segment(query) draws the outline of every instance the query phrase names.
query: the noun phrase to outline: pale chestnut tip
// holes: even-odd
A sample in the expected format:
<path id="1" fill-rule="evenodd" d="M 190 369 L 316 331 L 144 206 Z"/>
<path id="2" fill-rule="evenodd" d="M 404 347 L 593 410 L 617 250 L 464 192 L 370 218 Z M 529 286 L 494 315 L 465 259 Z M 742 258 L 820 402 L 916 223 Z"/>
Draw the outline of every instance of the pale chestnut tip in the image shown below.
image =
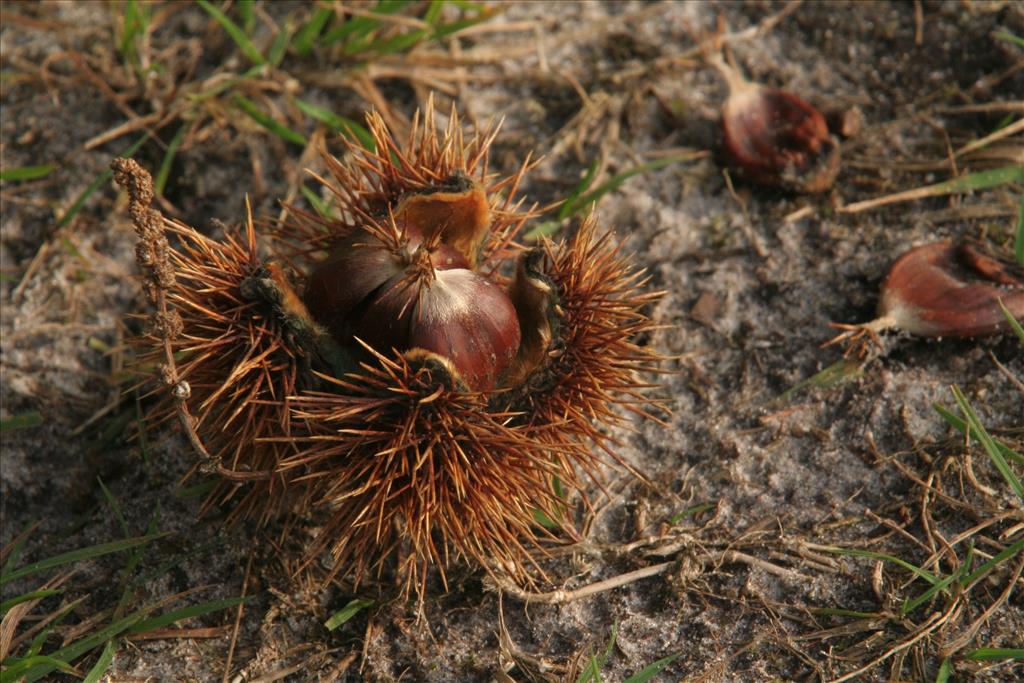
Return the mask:
<path id="1" fill-rule="evenodd" d="M 803 193 L 819 193 L 828 190 L 834 183 L 840 168 L 840 147 L 837 138 L 830 133 L 825 117 L 813 106 L 793 93 L 748 82 L 734 69 L 717 56 L 710 61 L 729 83 L 730 94 L 722 109 L 722 140 L 724 154 L 729 164 L 755 183 Z"/>

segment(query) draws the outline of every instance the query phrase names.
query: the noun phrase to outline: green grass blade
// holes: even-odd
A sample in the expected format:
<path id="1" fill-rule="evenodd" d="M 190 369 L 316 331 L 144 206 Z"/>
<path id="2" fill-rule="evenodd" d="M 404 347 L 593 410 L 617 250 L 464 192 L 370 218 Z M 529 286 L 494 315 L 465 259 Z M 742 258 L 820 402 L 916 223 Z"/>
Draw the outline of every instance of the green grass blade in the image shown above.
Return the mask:
<path id="1" fill-rule="evenodd" d="M 21 678 L 27 676 L 27 672 L 34 667 L 49 667 L 47 672 L 58 670 L 73 675 L 77 673 L 75 669 L 66 662 L 48 655 L 33 655 L 22 659 L 12 658 L 4 660 L 6 668 L 0 674 L 0 683 L 5 683 L 23 680 L 28 682 L 29 678 Z"/>
<path id="2" fill-rule="evenodd" d="M 965 655 L 966 658 L 978 661 L 1000 661 L 1009 660 L 1020 661 L 1024 660 L 1024 648 L 979 648 Z"/>
<path id="3" fill-rule="evenodd" d="M 266 59 L 250 40 L 243 29 L 207 0 L 196 0 L 199 5 L 226 31 L 246 57 L 255 64 L 261 65 L 266 63 Z"/>
<path id="4" fill-rule="evenodd" d="M 692 160 L 703 156 L 703 152 L 674 155 L 635 166 L 614 176 L 594 190 L 584 194 L 590 188 L 598 167 L 598 162 L 594 162 L 581 180 L 567 196 L 559 210 L 556 219 L 541 222 L 524 235 L 526 241 L 534 241 L 559 231 L 562 221 L 579 213 L 608 193 L 616 189 L 631 177 L 645 172 L 659 169 L 675 163 Z"/>
<path id="5" fill-rule="evenodd" d="M 972 432 L 974 432 L 998 470 L 1019 498 L 1024 501 L 1024 486 L 1012 470 L 995 442 L 984 427 L 958 387 L 954 385 L 952 390 L 954 397 Z"/>
<path id="6" fill-rule="evenodd" d="M 57 168 L 55 164 L 45 164 L 43 165 L 28 166 L 10 169 L 0 170 L 0 180 L 5 181 L 23 181 L 39 179 L 47 176 Z"/>
<path id="7" fill-rule="evenodd" d="M 310 20 L 298 31 L 293 40 L 292 46 L 300 56 L 307 56 L 326 25 L 334 15 L 334 10 L 326 7 L 321 7 L 315 12 Z"/>
<path id="8" fill-rule="evenodd" d="M 600 672 L 605 666 L 613 651 L 617 639 L 618 619 L 612 625 L 608 643 L 600 656 L 594 654 L 590 660 L 590 664 L 581 673 L 576 683 L 600 683 Z"/>
<path id="9" fill-rule="evenodd" d="M 971 173 L 943 182 L 848 205 L 838 210 L 843 213 L 852 213 L 900 202 L 987 189 L 1013 183 L 1024 183 L 1024 166 L 1015 165 Z"/>
<path id="10" fill-rule="evenodd" d="M 325 201 L 309 188 L 301 185 L 300 190 L 303 195 L 320 217 L 329 218 L 335 218 L 336 216 L 332 211 L 329 203 Z"/>
<path id="11" fill-rule="evenodd" d="M 44 644 L 57 628 L 69 615 L 73 613 L 80 603 L 85 600 L 85 595 L 66 605 L 60 613 L 45 627 L 37 634 L 34 637 L 29 647 L 27 656 L 33 656 L 40 653 Z"/>
<path id="12" fill-rule="evenodd" d="M 158 195 L 163 196 L 172 166 L 175 157 L 183 140 L 185 133 L 189 126 L 189 122 L 185 122 L 175 134 L 168 146 L 162 160 L 158 173 L 154 182 L 154 187 L 155 191 Z"/>
<path id="13" fill-rule="evenodd" d="M 1015 241 L 1015 253 L 1017 262 L 1024 267 L 1024 193 L 1022 193 L 1019 201 L 1018 220 Z"/>
<path id="14" fill-rule="evenodd" d="M 374 600 L 364 599 L 354 599 L 344 607 L 329 618 L 324 624 L 327 629 L 332 631 L 348 621 L 361 610 L 374 604 Z"/>
<path id="15" fill-rule="evenodd" d="M 640 174 L 656 170 L 675 164 L 693 160 L 704 156 L 704 151 L 699 151 L 668 156 L 666 157 L 637 165 L 617 174 L 592 191 L 574 200 L 568 215 L 572 215 L 598 201 L 605 195 L 617 189 L 628 179 Z"/>
<path id="16" fill-rule="evenodd" d="M 49 569 L 67 564 L 96 558 L 101 556 L 126 550 L 168 536 L 170 532 L 161 533 L 148 535 L 95 545 L 54 556 L 25 566 L 17 570 L 5 573 L 0 578 L 0 586 L 5 585 L 11 582 Z"/>
<path id="17" fill-rule="evenodd" d="M 890 562 L 906 569 L 916 575 L 924 579 L 933 585 L 939 582 L 939 579 L 927 571 L 899 558 L 887 554 L 870 551 L 855 549 L 849 549 L 837 547 L 821 547 L 823 551 L 839 555 L 857 557 L 862 557 Z"/>
<path id="18" fill-rule="evenodd" d="M 156 608 L 155 604 L 144 607 L 98 631 L 56 651 L 48 655 L 56 662 L 71 662 L 103 643 L 125 633 L 141 633 L 165 626 L 176 621 L 237 605 L 244 598 L 231 598 L 224 600 L 218 600 L 172 611 L 158 617 L 146 619 L 147 615 Z M 52 672 L 54 664 L 50 663 L 32 669 L 26 672 L 26 683 L 30 683 Z"/>
<path id="19" fill-rule="evenodd" d="M 777 400 L 784 401 L 806 388 L 829 388 L 840 385 L 844 382 L 861 376 L 863 368 L 861 364 L 852 360 L 843 358 L 832 364 L 808 378 L 799 382 L 779 395 Z"/>
<path id="20" fill-rule="evenodd" d="M 1013 557 L 1024 550 L 1024 539 L 1021 539 L 1004 549 L 980 566 L 973 572 L 962 580 L 962 585 L 966 587 L 981 577 L 1001 563 Z"/>
<path id="21" fill-rule="evenodd" d="M 325 45 L 331 45 L 354 37 L 356 43 L 366 44 L 373 38 L 369 35 L 381 24 L 380 19 L 364 16 L 354 16 L 328 32 L 320 42 Z M 373 7 L 373 12 L 382 15 L 393 14 L 402 10 L 410 4 L 410 0 L 382 0 Z M 350 54 L 357 52 L 362 48 L 346 46 L 345 53 Z"/>
<path id="22" fill-rule="evenodd" d="M 967 424 L 958 416 L 957 416 L 940 404 L 936 403 L 932 406 L 951 426 L 963 434 L 967 428 Z M 1009 460 L 1013 460 L 1020 464 L 1024 464 L 1024 455 L 1012 449 L 999 440 L 993 439 L 1005 458 Z M 970 433 L 973 439 L 980 440 L 977 432 L 972 429 Z"/>
<path id="23" fill-rule="evenodd" d="M 142 620 L 127 629 L 127 633 L 143 633 L 166 627 L 176 622 L 186 619 L 196 617 L 230 608 L 245 602 L 250 598 L 242 597 L 235 597 L 225 599 L 213 600 L 170 611 L 159 616 Z"/>
<path id="24" fill-rule="evenodd" d="M 653 662 L 634 674 L 626 678 L 622 683 L 646 683 L 679 657 L 679 654 L 675 654 L 660 659 Z"/>
<path id="25" fill-rule="evenodd" d="M 464 19 L 437 25 L 433 32 L 432 38 L 438 41 L 446 37 L 469 27 L 483 23 L 499 13 L 501 10 L 499 6 L 492 8 L 484 8 L 478 11 L 475 16 Z"/>
<path id="26" fill-rule="evenodd" d="M 952 671 L 950 659 L 948 657 L 944 659 L 939 668 L 936 676 L 935 683 L 948 683 Z"/>
<path id="27" fill-rule="evenodd" d="M 998 31 L 993 33 L 993 37 L 1008 42 L 1015 44 L 1019 47 L 1024 48 L 1024 39 L 1011 33 L 1004 31 Z"/>
<path id="28" fill-rule="evenodd" d="M 282 62 L 292 38 L 294 31 L 294 27 L 290 22 L 286 22 L 284 27 L 279 30 L 267 54 L 267 60 L 272 66 L 277 67 Z"/>
<path id="29" fill-rule="evenodd" d="M 716 507 L 716 503 L 704 503 L 691 506 L 673 515 L 669 519 L 669 524 L 674 525 L 689 517 L 698 515 L 710 509 L 714 509 Z"/>
<path id="30" fill-rule="evenodd" d="M 1023 345 L 1024 343 L 1024 328 L 1021 324 L 1006 307 L 1000 298 L 999 303 L 1000 307 L 1010 326 Z"/>
<path id="31" fill-rule="evenodd" d="M 365 148 L 371 151 L 375 151 L 375 141 L 367 129 L 355 121 L 346 117 L 340 116 L 324 108 L 312 104 L 295 97 L 293 101 L 297 108 L 308 116 L 325 124 L 331 129 L 359 142 Z"/>
<path id="32" fill-rule="evenodd" d="M 241 95 L 235 95 L 234 100 L 235 104 L 258 123 L 283 140 L 287 142 L 301 146 L 305 146 L 308 142 L 304 136 L 272 118 L 260 109 L 255 103 Z"/>
<path id="33" fill-rule="evenodd" d="M 599 161 L 595 160 L 590 166 L 579 183 L 574 188 L 566 198 L 557 215 L 558 220 L 569 218 L 573 213 L 574 205 L 582 193 L 589 189 L 599 166 Z"/>
<path id="34" fill-rule="evenodd" d="M 61 589 L 49 589 L 31 592 L 0 602 L 0 616 L 6 614 L 10 609 L 19 604 L 33 600 L 43 598 L 62 593 Z"/>
<path id="35" fill-rule="evenodd" d="M 256 0 L 238 0 L 238 12 L 242 19 L 242 24 L 246 34 L 250 33 L 254 27 L 256 22 L 255 7 Z"/>
<path id="36" fill-rule="evenodd" d="M 936 594 L 941 591 L 945 591 L 949 586 L 956 582 L 960 581 L 970 568 L 973 562 L 973 545 L 968 547 L 967 557 L 952 574 L 933 585 L 919 596 L 912 600 L 905 600 L 901 608 L 901 615 L 906 616 L 915 609 L 929 600 Z"/>
<path id="37" fill-rule="evenodd" d="M 0 433 L 7 433 L 22 429 L 38 427 L 43 423 L 42 415 L 37 411 L 30 411 L 28 412 L 0 419 Z"/>
<path id="38" fill-rule="evenodd" d="M 82 638 L 49 654 L 48 658 L 52 661 L 41 663 L 25 672 L 25 683 L 32 683 L 49 674 L 61 665 L 73 661 L 101 644 L 119 635 L 136 622 L 143 618 L 144 614 L 140 611 L 117 621 L 93 634 Z"/>
<path id="39" fill-rule="evenodd" d="M 95 179 L 72 204 L 57 222 L 57 229 L 61 228 L 68 224 L 77 214 L 88 199 L 94 193 L 100 188 L 108 184 L 113 176 L 113 171 L 108 168 Z M 149 134 L 145 133 L 138 138 L 128 149 L 118 156 L 131 158 L 148 139 Z"/>
<path id="40" fill-rule="evenodd" d="M 83 680 L 82 683 L 99 683 L 100 679 L 108 670 L 113 660 L 114 654 L 116 653 L 117 645 L 115 640 L 111 639 L 106 644 L 97 661 Z"/>

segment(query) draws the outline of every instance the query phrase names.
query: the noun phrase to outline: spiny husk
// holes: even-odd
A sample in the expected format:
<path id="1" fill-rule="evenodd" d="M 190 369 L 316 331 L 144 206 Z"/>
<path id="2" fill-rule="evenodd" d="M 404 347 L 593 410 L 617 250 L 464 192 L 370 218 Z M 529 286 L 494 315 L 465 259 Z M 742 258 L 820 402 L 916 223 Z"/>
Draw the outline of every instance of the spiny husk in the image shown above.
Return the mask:
<path id="1" fill-rule="evenodd" d="M 482 254 L 484 261 L 507 256 L 506 251 L 525 220 L 535 214 L 530 210 L 523 210 L 522 203 L 516 196 L 525 173 L 536 163 L 528 157 L 516 173 L 501 178 L 489 170 L 490 149 L 501 125 L 489 125 L 466 139 L 458 113 L 453 107 L 449 115 L 447 129 L 442 133 L 434 126 L 435 108 L 432 96 L 421 114 L 417 111 L 407 140 L 402 145 L 394 137 L 378 112 L 367 113 L 368 128 L 374 142 L 373 149 L 367 148 L 356 141 L 343 138 L 347 154 L 343 161 L 325 153 L 324 158 L 330 173 L 330 179 L 316 177 L 335 196 L 340 214 L 337 218 L 329 218 L 291 206 L 294 218 L 273 231 L 287 256 L 298 263 L 329 250 L 340 239 L 353 230 L 361 229 L 369 222 L 386 222 L 387 214 L 408 194 L 431 190 L 459 173 L 479 182 L 489 199 L 492 219 L 489 238 Z"/>
<path id="2" fill-rule="evenodd" d="M 514 405 L 537 425 L 548 423 L 561 434 L 570 433 L 604 446 L 608 438 L 594 424 L 621 424 L 625 421 L 617 406 L 647 418 L 655 417 L 644 407 L 652 405 L 652 399 L 643 392 L 654 386 L 640 377 L 655 371 L 663 357 L 649 346 L 637 342 L 656 327 L 645 311 L 664 294 L 648 290 L 649 279 L 609 232 L 601 233 L 594 215 L 585 219 L 574 236 L 565 242 L 546 241 L 543 246 L 548 264 L 547 275 L 556 292 L 557 337 L 545 363 L 530 376 L 518 392 Z"/>
<path id="3" fill-rule="evenodd" d="M 255 516 L 264 521 L 279 511 L 288 482 L 276 469 L 278 461 L 291 449 L 283 442 L 259 442 L 260 437 L 290 435 L 292 427 L 286 400 L 300 390 L 302 370 L 310 364 L 284 324 L 263 301 L 248 299 L 242 293 L 243 283 L 263 266 L 257 251 L 255 230 L 249 220 L 244 236 L 228 228 L 222 241 L 216 241 L 179 222 L 164 220 L 165 232 L 178 238 L 170 256 L 177 280 L 167 293 L 168 301 L 182 318 L 182 333 L 170 341 L 179 378 L 187 382 L 191 392 L 187 400 L 189 411 L 195 418 L 194 427 L 214 465 L 225 478 L 209 497 L 207 505 L 226 500 L 240 491 L 243 497 L 231 513 L 233 518 Z M 147 418 L 151 426 L 171 419 L 178 409 L 176 398 L 164 393 Z M 161 340 L 151 332 L 142 342 L 151 350 L 139 357 L 139 367 L 149 367 L 162 359 Z M 238 482 L 253 482 L 250 487 L 239 490 Z"/>
<path id="4" fill-rule="evenodd" d="M 400 555 L 399 575 L 406 576 L 406 587 L 421 591 L 428 567 L 438 567 L 443 580 L 452 556 L 471 559 L 488 569 L 496 566 L 522 577 L 543 529 L 534 523 L 534 515 L 541 511 L 551 519 L 563 517 L 565 501 L 556 496 L 551 483 L 557 478 L 571 488 L 579 487 L 572 459 L 551 457 L 557 450 L 571 450 L 571 446 L 538 438 L 538 430 L 521 424 L 521 415 L 492 408 L 487 394 L 459 390 L 452 385 L 443 361 L 427 362 L 405 356 L 391 357 L 374 353 L 375 359 L 344 379 L 326 378 L 328 391 L 306 392 L 292 400 L 293 414 L 314 429 L 310 437 L 297 439 L 307 447 L 281 463 L 283 471 L 296 470 L 311 483 L 309 502 L 330 512 L 310 556 L 329 546 L 335 563 L 331 574 L 343 571 L 358 580 L 369 573 L 380 573 L 389 557 Z"/>
<path id="5" fill-rule="evenodd" d="M 291 400 L 295 418 L 310 426 L 314 433 L 294 439 L 304 447 L 280 466 L 302 472 L 301 479 L 314 482 L 308 501 L 330 513 L 313 552 L 331 547 L 336 565 L 357 578 L 380 570 L 396 551 L 403 555 L 399 569 L 418 590 L 429 566 L 439 567 L 442 576 L 455 555 L 524 579 L 550 533 L 533 521 L 538 510 L 551 520 L 565 519 L 565 499 L 555 495 L 555 485 L 567 493 L 584 493 L 583 475 L 599 482 L 602 459 L 593 449 L 595 443 L 615 458 L 610 436 L 600 427 L 626 422 L 619 406 L 646 416 L 651 401 L 639 374 L 655 369 L 659 354 L 633 340 L 654 328 L 643 311 L 660 293 L 644 291 L 647 281 L 608 233 L 599 234 L 595 219 L 588 218 L 569 242 L 545 244 L 546 274 L 556 298 L 557 340 L 520 387 L 489 392 L 460 391 L 452 386 L 443 359 L 424 365 L 401 355 L 374 353 L 374 361 L 342 379 L 330 379 L 325 391 L 305 392 Z"/>
<path id="6" fill-rule="evenodd" d="M 324 523 L 305 560 L 309 568 L 325 549 L 333 553 L 332 575 L 345 575 L 358 583 L 396 563 L 407 590 L 424 591 L 429 567 L 437 567 L 443 580 L 452 561 L 465 559 L 529 582 L 538 555 L 557 532 L 573 537 L 566 496 L 584 492 L 586 481 L 597 480 L 615 444 L 605 427 L 628 423 L 623 410 L 650 417 L 643 373 L 654 370 L 660 356 L 636 340 L 655 328 L 643 310 L 659 297 L 609 233 L 600 233 L 594 218 L 587 219 L 567 242 L 547 242 L 533 254 L 513 239 L 529 214 L 514 197 L 529 161 L 515 174 L 499 181 L 488 172 L 487 157 L 494 130 L 465 140 L 454 112 L 444 135 L 434 130 L 431 104 L 403 146 L 396 143 L 377 114 L 368 116 L 376 151 L 351 145 L 347 161 L 328 160 L 334 180 L 324 182 L 340 201 L 340 221 L 296 211 L 297 221 L 276 230 L 270 248 L 300 270 L 309 268 L 343 238 L 357 230 L 395 248 L 408 240 L 394 211 L 410 197 L 426 196 L 462 173 L 486 192 L 491 222 L 473 269 L 502 287 L 507 281 L 495 272 L 512 253 L 537 256 L 533 285 L 509 296 L 538 307 L 536 313 L 515 309 L 535 347 L 493 390 L 469 391 L 448 359 L 421 349 L 356 349 L 349 364 L 326 363 L 316 335 L 325 329 L 310 317 L 302 293 L 274 271 L 270 298 L 246 296 L 247 282 L 264 277 L 269 264 L 258 256 L 251 220 L 244 240 L 230 233 L 220 244 L 179 223 L 164 222 L 180 242 L 172 259 L 177 278 L 168 298 L 181 315 L 183 332 L 173 342 L 180 377 L 192 386 L 187 406 L 197 418 L 198 448 L 219 464 L 226 479 L 210 502 L 223 500 L 243 482 L 244 497 L 231 514 L 265 519 L 277 509 L 322 511 Z M 155 419 L 169 418 L 175 403 L 163 401 Z M 541 515 L 560 529 L 546 528 L 535 520 Z"/>

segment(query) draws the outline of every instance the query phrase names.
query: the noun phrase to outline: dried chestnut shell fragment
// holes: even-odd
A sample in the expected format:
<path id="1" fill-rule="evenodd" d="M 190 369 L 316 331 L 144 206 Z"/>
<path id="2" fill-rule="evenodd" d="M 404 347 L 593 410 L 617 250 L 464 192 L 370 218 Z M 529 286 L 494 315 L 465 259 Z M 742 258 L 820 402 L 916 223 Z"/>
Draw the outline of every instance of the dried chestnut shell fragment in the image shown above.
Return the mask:
<path id="1" fill-rule="evenodd" d="M 931 337 L 972 337 L 998 334 L 1008 329 L 1008 322 L 999 305 L 999 300 L 1018 319 L 1024 318 L 1024 269 L 1014 263 L 983 254 L 971 245 L 942 241 L 915 248 L 898 258 L 891 268 L 883 284 L 878 317 L 894 319 L 898 327 L 915 335 Z"/>
<path id="2" fill-rule="evenodd" d="M 985 254 L 973 245 L 939 241 L 911 249 L 894 262 L 882 285 L 877 319 L 861 325 L 832 324 L 844 331 L 828 343 L 848 343 L 848 352 L 856 351 L 862 356 L 867 353 L 868 341 L 878 342 L 878 332 L 894 328 L 919 336 L 967 338 L 1000 334 L 1010 327 L 1002 308 L 1018 319 L 1024 318 L 1024 268 L 1013 262 Z"/>
<path id="3" fill-rule="evenodd" d="M 719 56 L 711 60 L 729 84 L 730 94 L 722 109 L 723 149 L 729 164 L 757 183 L 803 193 L 819 193 L 828 190 L 836 179 L 840 164 L 840 149 L 838 140 L 830 133 L 824 116 L 809 103 L 792 93 L 759 85 L 745 80 L 737 70 L 727 65 Z"/>

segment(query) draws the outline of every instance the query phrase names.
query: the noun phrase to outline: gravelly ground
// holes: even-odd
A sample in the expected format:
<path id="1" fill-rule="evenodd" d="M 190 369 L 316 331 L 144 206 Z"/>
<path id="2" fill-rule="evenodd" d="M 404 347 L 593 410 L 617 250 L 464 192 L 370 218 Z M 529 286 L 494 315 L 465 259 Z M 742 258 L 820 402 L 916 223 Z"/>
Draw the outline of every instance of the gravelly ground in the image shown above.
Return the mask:
<path id="1" fill-rule="evenodd" d="M 933 199 L 856 214 L 837 213 L 837 206 L 948 178 L 949 170 L 902 172 L 896 162 L 945 159 L 951 148 L 992 132 L 1005 113 L 944 114 L 942 106 L 1017 100 L 1024 89 L 1022 72 L 1006 73 L 1024 54 L 993 34 L 1001 30 L 1024 36 L 1021 6 L 999 3 L 925 3 L 921 46 L 915 45 L 915 7 L 909 3 L 832 3 L 803 5 L 768 32 L 734 42 L 734 56 L 751 79 L 802 93 L 821 104 L 859 105 L 866 129 L 843 147 L 846 165 L 833 192 L 813 199 L 766 192 L 739 183 L 730 194 L 714 155 L 632 179 L 599 205 L 600 221 L 616 230 L 666 295 L 653 314 L 666 325 L 651 342 L 676 359 L 664 380 L 673 413 L 667 428 L 648 422 L 620 435 L 622 457 L 650 478 L 650 486 L 613 473 L 588 540 L 603 551 L 549 561 L 552 586 L 578 587 L 669 558 L 681 561 L 670 573 L 562 606 L 531 604 L 487 590 L 478 570 L 455 569 L 452 593 L 428 598 L 424 623 L 404 603 L 368 610 L 332 634 L 321 623 L 352 596 L 337 586 L 321 592 L 288 584 L 285 557 L 302 543 L 302 531 L 274 546 L 276 530 L 224 529 L 219 512 L 196 521 L 197 499 L 170 495 L 193 458 L 184 441 L 172 436 L 140 447 L 73 431 L 117 394 L 108 380 L 113 362 L 88 343 L 92 337 L 117 347 L 124 317 L 142 306 L 133 265 L 133 233 L 113 186 L 103 185 L 69 226 L 56 228 L 53 207 L 66 207 L 133 137 L 82 152 L 83 142 L 124 120 L 119 110 L 83 79 L 63 78 L 49 90 L 36 79 L 12 80 L 3 87 L 0 129 L 4 169 L 58 160 L 62 168 L 46 181 L 2 187 L 2 395 L 4 416 L 39 410 L 43 425 L 4 435 L 2 458 L 3 543 L 38 519 L 31 559 L 121 535 L 95 483 L 97 476 L 116 494 L 133 529 L 141 530 L 157 505 L 160 529 L 179 533 L 156 544 L 146 565 L 183 554 L 185 560 L 144 587 L 149 599 L 204 585 L 203 599 L 239 595 L 251 547 L 255 549 L 233 669 L 250 679 L 299 665 L 287 680 L 503 680 L 499 616 L 520 656 L 512 678 L 563 674 L 587 652 L 603 648 L 613 623 L 618 623 L 617 647 L 602 671 L 602 680 L 620 680 L 661 656 L 679 654 L 658 680 L 805 680 L 838 676 L 872 659 L 869 653 L 829 658 L 863 639 L 801 641 L 800 636 L 850 620 L 808 615 L 815 606 L 871 611 L 885 607 L 872 587 L 873 561 L 845 559 L 829 569 L 799 561 L 801 542 L 848 545 L 885 535 L 884 517 L 907 528 L 870 547 L 921 562 L 927 554 L 906 537 L 922 538 L 922 489 L 907 476 L 939 476 L 948 495 L 977 503 L 979 495 L 965 479 L 961 449 L 931 404 L 953 405 L 949 385 L 959 385 L 987 425 L 1021 429 L 1024 401 L 1005 372 L 1024 377 L 1021 347 L 1012 339 L 931 342 L 904 338 L 852 380 L 779 399 L 782 393 L 840 358 L 836 349 L 820 349 L 831 321 L 865 321 L 873 314 L 878 284 L 894 256 L 913 245 L 941 237 L 978 237 L 1002 248 L 1010 244 L 1019 197 L 1003 187 L 956 199 Z M 469 68 L 460 108 L 471 118 L 506 117 L 494 162 L 508 172 L 530 148 L 548 155 L 523 190 L 541 204 L 563 197 L 604 145 L 611 174 L 667 148 L 713 149 L 725 85 L 713 71 L 680 57 L 722 12 L 731 31 L 743 31 L 782 9 L 775 3 L 517 3 L 493 21 L 537 28 L 464 39 L 462 49 L 486 47 L 509 58 Z M 217 137 L 181 153 L 167 193 L 183 220 L 202 227 L 240 219 L 245 191 L 267 215 L 284 192 L 298 152 L 253 131 L 251 136 Z M 112 666 L 114 680 L 219 680 L 228 638 L 141 641 L 121 646 Z M 77 27 L 67 40 L 84 52 L 105 51 L 110 14 L 92 2 L 7 9 Z M 62 48 L 53 32 L 6 19 L 0 37 L 5 70 L 22 71 Z M 230 50 L 198 9 L 180 12 L 154 40 L 200 40 L 205 48 L 200 72 Z M 1024 612 L 1019 591 L 978 631 L 976 646 L 1020 647 Z M 116 601 L 119 559 L 84 566 L 75 586 L 95 611 Z M 714 504 L 667 534 L 682 546 L 665 555 L 615 552 L 613 547 L 666 531 L 665 519 L 699 502 Z M 939 497 L 927 514 L 948 538 L 981 521 L 973 512 Z M 879 666 L 867 679 L 934 677 L 940 659 L 926 646 L 895 671 Z M 1021 512 L 980 450 L 974 450 L 973 470 L 998 493 L 985 504 Z M 354 118 L 362 105 L 349 95 L 311 89 L 308 97 Z M 959 673 L 969 680 L 1011 680 L 1006 664 L 983 672 L 958 662 Z M 978 590 L 972 619 L 1001 591 L 1006 577 Z M 395 108 L 409 115 L 415 105 L 413 91 L 394 84 Z M 894 594 L 904 576 L 885 566 L 882 595 Z M 579 85 L 597 116 L 581 130 Z M 722 558 L 724 548 L 739 549 L 762 564 Z M 250 146 L 263 163 L 261 183 L 253 182 Z M 138 156 L 152 169 L 162 152 L 154 146 Z M 75 70 L 60 60 L 52 68 L 64 77 Z"/>

